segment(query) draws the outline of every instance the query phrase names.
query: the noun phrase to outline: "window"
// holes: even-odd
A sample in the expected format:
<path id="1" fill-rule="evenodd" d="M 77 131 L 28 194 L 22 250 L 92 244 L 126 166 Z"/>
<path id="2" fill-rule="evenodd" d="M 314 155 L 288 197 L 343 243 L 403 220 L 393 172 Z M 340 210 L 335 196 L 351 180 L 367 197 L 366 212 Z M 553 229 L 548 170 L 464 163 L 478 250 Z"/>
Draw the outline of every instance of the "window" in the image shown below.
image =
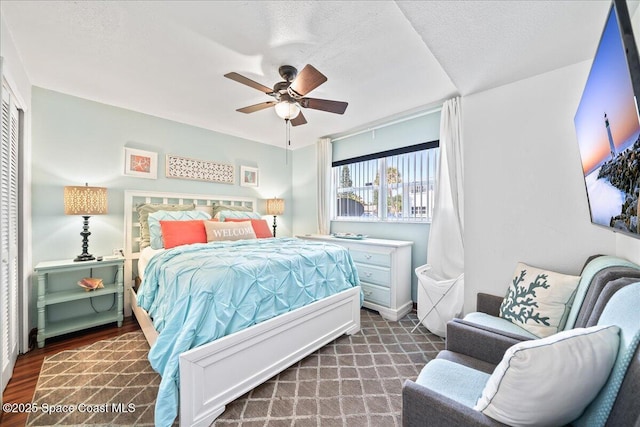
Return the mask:
<path id="1" fill-rule="evenodd" d="M 335 208 L 333 219 L 348 219 L 394 221 L 431 221 L 433 211 L 435 184 L 439 153 L 438 141 L 430 142 L 346 160 L 334 162 L 332 170 L 332 187 L 334 192 Z"/>

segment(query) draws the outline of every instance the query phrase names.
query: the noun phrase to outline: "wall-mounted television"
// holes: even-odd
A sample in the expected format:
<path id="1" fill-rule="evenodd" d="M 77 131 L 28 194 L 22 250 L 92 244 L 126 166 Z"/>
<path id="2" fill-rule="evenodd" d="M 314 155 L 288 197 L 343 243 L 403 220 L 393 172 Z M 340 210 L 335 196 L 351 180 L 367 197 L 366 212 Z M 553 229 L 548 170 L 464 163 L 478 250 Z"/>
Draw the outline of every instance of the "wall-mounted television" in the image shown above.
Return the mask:
<path id="1" fill-rule="evenodd" d="M 592 223 L 640 238 L 640 122 L 637 101 L 640 96 L 640 61 L 625 0 L 614 0 L 611 7 L 574 120 Z"/>

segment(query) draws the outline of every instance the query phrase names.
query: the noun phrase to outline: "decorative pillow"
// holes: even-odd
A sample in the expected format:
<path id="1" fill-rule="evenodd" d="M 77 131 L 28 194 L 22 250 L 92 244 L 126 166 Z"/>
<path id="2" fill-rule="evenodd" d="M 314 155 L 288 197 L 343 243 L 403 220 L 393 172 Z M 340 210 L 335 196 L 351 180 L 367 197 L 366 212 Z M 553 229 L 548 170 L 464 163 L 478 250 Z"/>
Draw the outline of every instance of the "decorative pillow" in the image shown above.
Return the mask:
<path id="1" fill-rule="evenodd" d="M 178 221 L 191 220 L 206 220 L 210 219 L 209 213 L 194 210 L 186 211 L 168 211 L 161 210 L 149 214 L 148 218 L 150 237 L 150 246 L 154 249 L 159 249 L 163 248 L 162 231 L 160 225 L 160 220 Z"/>
<path id="2" fill-rule="evenodd" d="M 193 210 L 196 206 L 193 204 L 182 205 L 172 204 L 157 204 L 149 203 L 140 205 L 136 209 L 138 213 L 140 228 L 140 249 L 150 246 L 150 235 L 148 223 L 148 214 L 161 210 L 170 211 L 182 211 Z"/>
<path id="3" fill-rule="evenodd" d="M 261 219 L 261 215 L 259 213 L 250 211 L 220 211 L 214 216 L 222 222 L 226 220 L 231 218 L 238 219 Z"/>
<path id="4" fill-rule="evenodd" d="M 562 332 L 546 338 L 521 342 L 509 348 L 489 379 L 474 409 L 496 420 L 511 426 L 557 426 L 564 425 L 576 419 L 596 396 L 607 380 L 617 356 L 619 343 L 619 328 L 614 325 L 586 328 L 577 328 Z"/>
<path id="5" fill-rule="evenodd" d="M 255 233 L 257 238 L 269 238 L 273 237 L 271 229 L 266 220 L 262 219 L 246 219 L 230 218 L 226 218 L 224 222 L 239 222 L 250 221 Z"/>
<path id="6" fill-rule="evenodd" d="M 251 212 L 253 209 L 243 206 L 237 206 L 216 204 L 213 206 L 212 213 L 212 217 L 216 217 L 219 212 L 224 211 L 232 211 Z"/>
<path id="7" fill-rule="evenodd" d="M 196 243 L 207 243 L 207 236 L 203 220 L 186 220 L 182 221 L 166 220 L 161 220 L 159 221 L 162 233 L 163 246 L 166 250 L 177 246 Z"/>
<path id="8" fill-rule="evenodd" d="M 204 221 L 208 242 L 215 241 L 232 241 L 246 239 L 257 239 L 251 223 L 246 221 L 242 222 L 226 222 Z"/>
<path id="9" fill-rule="evenodd" d="M 544 270 L 521 263 L 517 264 L 514 278 L 500 307 L 500 317 L 507 319 L 526 330 L 539 337 L 546 337 L 563 330 L 579 281 L 580 277 L 562 274 Z"/>

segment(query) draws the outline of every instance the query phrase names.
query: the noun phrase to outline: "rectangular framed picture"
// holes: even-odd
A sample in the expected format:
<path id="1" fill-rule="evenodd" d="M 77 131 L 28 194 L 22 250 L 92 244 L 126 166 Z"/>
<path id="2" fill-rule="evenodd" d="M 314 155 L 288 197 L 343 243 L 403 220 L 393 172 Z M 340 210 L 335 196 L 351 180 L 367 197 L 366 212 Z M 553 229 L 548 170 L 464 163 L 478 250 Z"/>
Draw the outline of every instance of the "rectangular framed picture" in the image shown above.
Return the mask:
<path id="1" fill-rule="evenodd" d="M 158 166 L 157 159 L 157 153 L 130 148 L 125 147 L 125 158 L 124 175 L 129 176 L 150 179 L 157 179 L 157 170 Z"/>
<path id="2" fill-rule="evenodd" d="M 240 181 L 240 186 L 256 187 L 258 186 L 259 178 L 259 172 L 258 168 L 251 167 L 247 166 L 241 166 Z"/>
<path id="3" fill-rule="evenodd" d="M 234 169 L 234 165 L 216 163 L 211 161 L 201 160 L 186 158 L 173 155 L 166 155 L 166 177 L 171 178 L 188 179 L 215 182 L 229 184 L 234 184 L 235 180 Z"/>

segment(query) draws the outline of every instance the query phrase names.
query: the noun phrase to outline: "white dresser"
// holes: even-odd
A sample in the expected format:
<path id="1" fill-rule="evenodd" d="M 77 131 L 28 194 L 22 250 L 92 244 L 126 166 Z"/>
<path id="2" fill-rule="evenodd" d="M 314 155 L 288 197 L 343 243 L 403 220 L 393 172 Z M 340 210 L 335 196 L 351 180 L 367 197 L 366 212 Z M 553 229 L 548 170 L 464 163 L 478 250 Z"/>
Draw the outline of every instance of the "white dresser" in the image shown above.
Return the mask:
<path id="1" fill-rule="evenodd" d="M 350 254 L 356 265 L 364 296 L 364 306 L 377 311 L 386 319 L 396 321 L 402 318 L 412 309 L 413 305 L 411 298 L 411 253 L 413 242 L 393 240 L 367 238 L 360 240 L 338 238 L 328 235 L 298 235 L 302 239 L 317 240 L 324 241 L 340 245 L 349 249 Z"/>

